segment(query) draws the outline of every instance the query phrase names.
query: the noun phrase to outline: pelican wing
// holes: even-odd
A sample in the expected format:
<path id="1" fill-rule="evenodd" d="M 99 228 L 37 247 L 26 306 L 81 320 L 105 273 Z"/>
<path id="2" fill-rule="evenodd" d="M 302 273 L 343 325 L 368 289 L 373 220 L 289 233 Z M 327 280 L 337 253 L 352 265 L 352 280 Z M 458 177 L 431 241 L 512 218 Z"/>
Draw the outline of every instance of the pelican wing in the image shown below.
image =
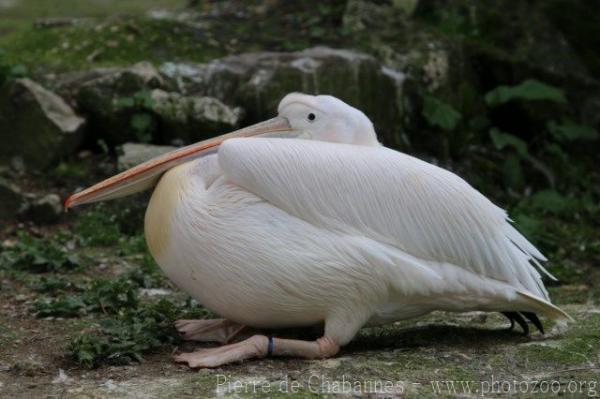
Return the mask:
<path id="1" fill-rule="evenodd" d="M 544 270 L 538 261 L 545 261 L 544 256 L 509 223 L 506 212 L 495 205 L 461 178 L 448 171 L 405 154 L 381 146 L 371 147 L 303 140 L 250 138 L 225 141 L 219 151 L 219 161 L 228 179 L 281 209 L 316 226 L 368 238 L 400 249 L 410 255 L 423 260 L 450 263 L 480 275 L 502 281 L 543 298 L 548 296 L 535 265 Z"/>

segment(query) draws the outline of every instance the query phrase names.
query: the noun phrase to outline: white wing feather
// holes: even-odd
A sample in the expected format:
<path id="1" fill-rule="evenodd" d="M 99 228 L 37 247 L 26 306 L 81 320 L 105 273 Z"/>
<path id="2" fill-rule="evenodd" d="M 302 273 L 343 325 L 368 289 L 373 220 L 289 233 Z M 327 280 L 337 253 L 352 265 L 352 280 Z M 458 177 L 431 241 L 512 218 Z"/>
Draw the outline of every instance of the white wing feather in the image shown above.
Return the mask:
<path id="1" fill-rule="evenodd" d="M 543 298 L 549 297 L 534 264 L 543 269 L 539 262 L 547 259 L 508 222 L 506 212 L 494 204 L 458 176 L 448 171 L 405 154 L 383 147 L 370 147 L 302 140 L 253 138 L 227 140 L 219 149 L 219 161 L 228 179 L 281 209 L 314 225 L 372 239 L 398 248 L 410 255 L 428 261 L 451 263 L 483 276 L 499 280 Z"/>

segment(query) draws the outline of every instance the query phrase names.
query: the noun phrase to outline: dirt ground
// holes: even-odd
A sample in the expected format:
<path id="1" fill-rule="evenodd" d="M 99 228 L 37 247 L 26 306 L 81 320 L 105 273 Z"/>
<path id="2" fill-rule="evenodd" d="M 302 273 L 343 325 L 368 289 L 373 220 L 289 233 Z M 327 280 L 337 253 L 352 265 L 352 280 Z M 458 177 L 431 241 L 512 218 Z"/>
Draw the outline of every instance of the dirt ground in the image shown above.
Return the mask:
<path id="1" fill-rule="evenodd" d="M 598 395 L 596 385 L 600 377 L 600 307 L 589 304 L 576 304 L 563 306 L 577 321 L 568 326 L 548 326 L 546 335 L 535 333 L 526 338 L 519 330 L 507 331 L 508 322 L 500 316 L 475 312 L 457 315 L 435 313 L 424 318 L 400 322 L 384 328 L 366 329 L 334 359 L 311 361 L 288 359 L 268 359 L 249 361 L 212 370 L 191 370 L 170 360 L 175 350 L 187 351 L 199 346 L 187 343 L 179 348 L 167 345 L 157 352 L 145 356 L 143 362 L 122 366 L 104 366 L 94 369 L 79 366 L 66 356 L 66 347 L 69 341 L 87 325 L 89 320 L 75 319 L 39 319 L 31 315 L 28 303 L 33 296 L 26 288 L 13 286 L 4 279 L 0 305 L 0 398 L 147 398 L 192 397 L 275 397 L 293 395 L 297 397 L 321 396 L 408 397 L 502 397 L 510 392 L 522 397 L 545 397 L 550 392 L 558 392 L 570 397 L 594 397 Z"/>

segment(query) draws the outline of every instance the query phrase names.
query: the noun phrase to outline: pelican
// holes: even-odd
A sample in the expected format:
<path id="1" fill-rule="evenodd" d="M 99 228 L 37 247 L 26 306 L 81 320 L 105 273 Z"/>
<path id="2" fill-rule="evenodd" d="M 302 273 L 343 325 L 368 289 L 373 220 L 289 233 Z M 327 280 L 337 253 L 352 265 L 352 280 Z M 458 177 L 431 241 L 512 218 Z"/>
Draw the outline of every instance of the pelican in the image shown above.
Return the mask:
<path id="1" fill-rule="evenodd" d="M 543 332 L 538 313 L 554 320 L 570 320 L 567 314 L 551 303 L 542 279 L 544 256 L 511 225 L 506 212 L 452 172 L 381 145 L 367 115 L 332 96 L 290 93 L 280 101 L 277 117 L 240 130 L 172 151 L 119 174 L 67 198 L 66 207 L 113 199 L 154 187 L 145 215 L 145 235 L 149 251 L 169 279 L 207 308 L 224 317 L 216 320 L 178 320 L 175 327 L 189 340 L 222 342 L 223 346 L 175 355 L 175 360 L 195 368 L 212 367 L 246 359 L 270 356 L 290 356 L 310 359 L 332 357 L 364 326 L 380 325 L 423 315 L 435 310 L 455 312 L 478 311 L 501 312 L 527 330 L 527 318 Z M 225 344 L 245 326 L 260 328 L 300 327 L 323 324 L 324 336 L 314 341 L 279 338 L 257 334 L 235 343 Z"/>

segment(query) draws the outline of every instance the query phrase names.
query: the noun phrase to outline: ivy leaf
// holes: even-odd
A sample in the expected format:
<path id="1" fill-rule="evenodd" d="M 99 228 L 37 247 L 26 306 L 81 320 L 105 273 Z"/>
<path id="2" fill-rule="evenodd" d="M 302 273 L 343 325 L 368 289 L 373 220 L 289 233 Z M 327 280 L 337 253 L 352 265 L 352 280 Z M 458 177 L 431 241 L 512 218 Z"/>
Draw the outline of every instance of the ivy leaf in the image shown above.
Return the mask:
<path id="1" fill-rule="evenodd" d="M 490 106 L 498 106 L 513 100 L 543 101 L 542 100 L 560 103 L 567 103 L 563 90 L 536 80 L 531 79 L 525 81 L 518 85 L 512 86 L 508 86 L 502 85 L 492 90 L 485 95 L 485 101 Z"/>
<path id="2" fill-rule="evenodd" d="M 9 76 L 12 78 L 20 78 L 24 77 L 28 75 L 28 69 L 25 65 L 19 64 L 15 65 L 13 65 L 10 69 Z"/>
<path id="3" fill-rule="evenodd" d="M 134 99 L 131 97 L 120 97 L 116 99 L 115 98 L 114 103 L 116 108 L 120 109 L 133 107 L 135 104 Z"/>
<path id="4" fill-rule="evenodd" d="M 145 90 L 143 90 L 134 94 L 133 100 L 135 104 L 136 104 L 143 108 L 148 109 L 152 109 L 154 102 L 150 92 Z"/>
<path id="5" fill-rule="evenodd" d="M 130 124 L 132 128 L 135 132 L 137 139 L 141 142 L 147 143 L 151 141 L 152 137 L 151 133 L 154 129 L 155 122 L 153 116 L 147 113 L 137 113 L 131 116 Z"/>
<path id="6" fill-rule="evenodd" d="M 521 159 L 517 155 L 513 154 L 509 154 L 503 162 L 501 166 L 502 173 L 505 184 L 509 187 L 516 188 L 521 188 L 524 184 L 524 176 L 523 169 L 521 163 Z"/>
<path id="7" fill-rule="evenodd" d="M 556 215 L 567 213 L 577 206 L 577 200 L 566 197 L 553 190 L 544 190 L 536 193 L 530 197 L 528 201 L 532 206 L 535 209 L 545 212 L 549 212 Z"/>
<path id="8" fill-rule="evenodd" d="M 542 221 L 525 214 L 521 213 L 517 213 L 512 216 L 519 231 L 529 238 L 534 237 L 539 240 L 539 238 L 544 229 L 544 225 Z"/>
<path id="9" fill-rule="evenodd" d="M 432 96 L 425 96 L 422 114 L 431 126 L 437 126 L 446 131 L 450 131 L 455 128 L 462 117 L 462 115 L 450 105 Z"/>
<path id="10" fill-rule="evenodd" d="M 511 134 L 502 131 L 495 127 L 490 129 L 490 136 L 497 150 L 501 150 L 508 146 L 513 147 L 521 157 L 528 157 L 529 153 L 528 154 L 527 144 L 521 139 Z"/>
<path id="11" fill-rule="evenodd" d="M 599 138 L 598 132 L 593 128 L 589 126 L 577 124 L 571 120 L 563 120 L 561 125 L 554 121 L 548 122 L 547 126 L 548 130 L 554 138 L 560 141 L 573 141 L 577 140 L 588 141 L 592 141 Z"/>
<path id="12" fill-rule="evenodd" d="M 131 127 L 138 132 L 142 132 L 148 130 L 152 126 L 153 120 L 152 116 L 146 113 L 137 113 L 132 116 L 131 121 Z"/>

